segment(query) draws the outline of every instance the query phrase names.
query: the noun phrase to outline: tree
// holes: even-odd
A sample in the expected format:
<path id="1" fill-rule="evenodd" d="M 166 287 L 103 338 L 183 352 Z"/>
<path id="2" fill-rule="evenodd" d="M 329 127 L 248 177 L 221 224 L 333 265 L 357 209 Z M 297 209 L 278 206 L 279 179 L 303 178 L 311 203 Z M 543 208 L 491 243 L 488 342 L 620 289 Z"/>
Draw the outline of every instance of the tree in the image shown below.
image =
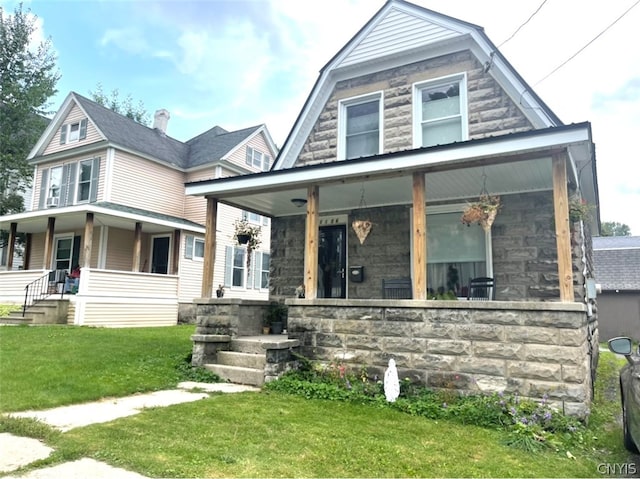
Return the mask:
<path id="1" fill-rule="evenodd" d="M 617 222 L 603 222 L 601 225 L 601 236 L 630 236 L 631 234 L 630 229 L 628 225 Z"/>
<path id="2" fill-rule="evenodd" d="M 141 100 L 135 107 L 130 93 L 121 101 L 118 89 L 113 89 L 109 95 L 104 93 L 101 83 L 98 83 L 95 91 L 89 91 L 90 95 L 95 102 L 118 113 L 146 126 L 149 126 L 150 122 L 149 115 Z"/>
<path id="3" fill-rule="evenodd" d="M 24 211 L 22 194 L 31 183 L 33 170 L 26 158 L 49 122 L 46 118 L 49 98 L 57 92 L 55 87 L 60 75 L 55 66 L 56 58 L 51 49 L 50 38 L 36 46 L 30 41 L 35 29 L 36 17 L 28 11 L 24 13 L 20 3 L 12 14 L 7 14 L 0 6 L 0 215 Z"/>

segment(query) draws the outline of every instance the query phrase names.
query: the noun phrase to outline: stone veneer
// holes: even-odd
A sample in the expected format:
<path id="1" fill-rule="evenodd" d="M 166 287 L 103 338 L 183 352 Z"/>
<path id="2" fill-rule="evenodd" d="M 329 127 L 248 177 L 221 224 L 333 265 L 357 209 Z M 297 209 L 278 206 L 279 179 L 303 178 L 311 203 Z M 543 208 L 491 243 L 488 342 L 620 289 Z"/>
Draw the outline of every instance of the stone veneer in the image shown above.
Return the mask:
<path id="1" fill-rule="evenodd" d="M 590 343 L 589 324 L 586 305 L 575 303 L 525 302 L 409 301 L 373 300 L 289 300 L 289 337 L 300 341 L 302 355 L 313 359 L 324 361 L 340 360 L 355 369 L 366 366 L 370 377 L 383 377 L 390 358 L 395 358 L 400 378 L 435 388 L 451 388 L 466 392 L 486 392 L 503 391 L 535 399 L 547 396 L 551 402 L 566 414 L 584 417 L 588 415 L 592 397 L 591 354 L 597 355 L 597 344 Z"/>
<path id="2" fill-rule="evenodd" d="M 329 162 L 337 160 L 338 101 L 382 90 L 384 97 L 384 139 L 383 154 L 413 148 L 412 136 L 413 132 L 413 83 L 465 72 L 467 76 L 468 119 L 469 139 L 475 139 L 530 130 L 534 128 L 517 106 L 501 88 L 489 73 L 485 73 L 482 66 L 470 51 L 463 51 L 338 82 L 312 130 L 296 162 L 296 166 Z"/>

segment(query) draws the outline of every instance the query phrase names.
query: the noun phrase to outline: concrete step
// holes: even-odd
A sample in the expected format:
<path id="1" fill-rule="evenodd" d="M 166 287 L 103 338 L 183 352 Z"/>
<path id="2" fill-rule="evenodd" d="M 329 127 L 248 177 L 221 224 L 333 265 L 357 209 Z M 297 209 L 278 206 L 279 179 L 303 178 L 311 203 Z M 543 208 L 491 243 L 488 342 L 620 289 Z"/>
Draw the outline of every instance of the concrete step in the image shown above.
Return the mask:
<path id="1" fill-rule="evenodd" d="M 263 370 L 266 363 L 265 354 L 254 354 L 229 351 L 217 351 L 217 363 L 221 365 L 235 366 Z"/>
<path id="2" fill-rule="evenodd" d="M 264 371 L 260 369 L 255 369 L 243 367 L 215 364 L 207 364 L 203 367 L 213 372 L 222 378 L 233 383 L 249 385 L 260 387 L 264 384 Z"/>
<path id="3" fill-rule="evenodd" d="M 265 354 L 266 349 L 286 349 L 290 347 L 295 347 L 299 345 L 298 340 L 289 340 L 286 335 L 263 335 L 261 336 L 249 336 L 232 339 L 230 345 L 231 351 L 254 354 Z"/>
<path id="4" fill-rule="evenodd" d="M 9 325 L 28 325 L 33 324 L 33 323 L 32 319 L 28 317 L 22 318 L 21 315 L 18 319 L 17 317 L 6 316 L 4 317 L 0 317 L 0 324 Z"/>

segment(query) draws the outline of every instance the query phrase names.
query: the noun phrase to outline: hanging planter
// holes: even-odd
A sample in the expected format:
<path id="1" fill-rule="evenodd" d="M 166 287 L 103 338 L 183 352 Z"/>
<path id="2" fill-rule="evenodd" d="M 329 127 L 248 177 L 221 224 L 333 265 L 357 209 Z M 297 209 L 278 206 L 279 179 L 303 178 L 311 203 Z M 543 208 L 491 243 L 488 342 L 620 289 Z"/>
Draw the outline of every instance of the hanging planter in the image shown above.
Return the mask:
<path id="1" fill-rule="evenodd" d="M 365 213 L 367 208 L 366 203 L 364 197 L 364 186 L 362 186 L 361 191 L 361 196 L 357 214 L 351 225 L 357 237 L 362 245 L 371 231 L 373 224 L 368 218 Z"/>
<path id="2" fill-rule="evenodd" d="M 478 201 L 468 204 L 468 205 L 463 212 L 461 219 L 462 223 L 468 226 L 472 224 L 479 224 L 483 229 L 486 232 L 490 231 L 492 225 L 497 215 L 498 210 L 500 207 L 500 197 L 486 194 L 481 194 Z"/>
<path id="3" fill-rule="evenodd" d="M 247 270 L 251 269 L 250 268 L 252 252 L 261 244 L 261 227 L 256 225 L 249 224 L 247 220 L 235 220 L 235 226 L 234 239 L 238 244 L 246 246 L 247 254 L 246 260 Z"/>

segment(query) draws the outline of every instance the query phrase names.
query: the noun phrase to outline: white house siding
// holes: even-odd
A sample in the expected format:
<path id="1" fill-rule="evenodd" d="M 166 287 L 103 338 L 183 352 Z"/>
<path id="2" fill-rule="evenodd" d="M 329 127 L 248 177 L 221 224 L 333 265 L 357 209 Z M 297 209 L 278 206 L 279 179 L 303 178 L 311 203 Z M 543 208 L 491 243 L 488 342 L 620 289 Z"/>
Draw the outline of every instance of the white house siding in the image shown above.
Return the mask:
<path id="1" fill-rule="evenodd" d="M 178 277 L 171 275 L 161 275 L 103 270 L 89 270 L 83 279 L 76 299 L 75 324 L 110 327 L 133 327 L 168 326 L 177 324 L 178 310 L 177 295 Z"/>
<path id="2" fill-rule="evenodd" d="M 298 166 L 336 161 L 339 137 L 337 120 L 340 100 L 382 91 L 384 100 L 383 122 L 384 138 L 383 153 L 389 153 L 413 148 L 413 83 L 437 79 L 445 76 L 466 73 L 467 90 L 468 130 L 469 140 L 530 130 L 534 128 L 518 107 L 491 76 L 483 71 L 483 66 L 470 51 L 462 51 L 339 82 L 338 82 L 318 118 L 296 162 Z"/>
<path id="3" fill-rule="evenodd" d="M 29 269 L 39 268 L 43 268 L 44 255 L 44 251 L 45 233 L 33 233 L 31 237 L 31 251 L 29 261 Z M 49 265 L 44 268 L 49 269 Z"/>
<path id="4" fill-rule="evenodd" d="M 185 196 L 184 202 L 184 218 L 190 221 L 205 224 L 206 216 L 206 198 L 197 196 Z M 211 179 L 215 177 L 214 167 L 207 167 L 209 168 L 188 173 L 185 177 L 185 182 L 193 182 Z"/>
<path id="5" fill-rule="evenodd" d="M 30 270 L 2 271 L 0 274 L 0 304 L 22 304 L 25 297 L 25 285 L 37 280 L 47 273 L 47 270 L 35 269 Z"/>
<path id="6" fill-rule="evenodd" d="M 110 227 L 108 230 L 106 249 L 107 248 L 105 268 L 109 270 L 132 271 L 134 231 Z M 145 261 L 142 260 L 141 267 Z"/>
<path id="7" fill-rule="evenodd" d="M 62 151 L 68 150 L 103 140 L 103 138 L 95 127 L 90 119 L 87 121 L 87 133 L 84 139 L 62 145 L 60 143 L 60 129 L 56 130 L 49 143 L 44 150 L 44 155 L 55 153 Z M 78 106 L 75 104 L 61 125 L 66 125 L 70 123 L 76 123 L 83 119 L 87 118 L 86 116 Z"/>
<path id="8" fill-rule="evenodd" d="M 97 193 L 97 201 L 103 200 L 104 196 L 104 190 L 106 166 L 106 149 L 88 154 L 76 155 L 66 158 L 40 164 L 37 167 L 37 173 L 34 181 L 32 190 L 34 210 L 38 209 L 39 205 L 43 171 L 56 166 L 72 163 L 76 163 L 80 161 L 87 160 L 98 157 L 100 158 L 100 168 Z"/>
<path id="9" fill-rule="evenodd" d="M 184 213 L 184 174 L 167 166 L 120 151 L 116 151 L 114 157 L 113 173 L 111 183 L 110 201 L 116 203 L 178 217 L 182 217 Z"/>

